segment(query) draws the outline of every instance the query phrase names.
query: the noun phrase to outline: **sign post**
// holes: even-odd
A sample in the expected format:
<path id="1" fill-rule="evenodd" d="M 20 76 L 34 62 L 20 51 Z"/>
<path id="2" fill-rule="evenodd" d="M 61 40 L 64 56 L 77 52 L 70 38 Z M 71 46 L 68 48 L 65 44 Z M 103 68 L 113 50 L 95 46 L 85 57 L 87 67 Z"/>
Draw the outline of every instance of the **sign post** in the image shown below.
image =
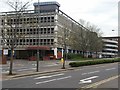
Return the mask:
<path id="1" fill-rule="evenodd" d="M 7 59 L 6 55 L 8 55 L 8 50 L 3 48 L 2 51 L 2 64 L 7 64 Z"/>

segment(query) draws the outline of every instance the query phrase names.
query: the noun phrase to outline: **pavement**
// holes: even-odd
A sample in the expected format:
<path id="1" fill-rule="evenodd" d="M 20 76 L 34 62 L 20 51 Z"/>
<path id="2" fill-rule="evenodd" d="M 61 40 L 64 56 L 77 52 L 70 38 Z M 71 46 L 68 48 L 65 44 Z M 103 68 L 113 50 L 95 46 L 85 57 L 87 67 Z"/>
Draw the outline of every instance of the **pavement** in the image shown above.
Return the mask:
<path id="1" fill-rule="evenodd" d="M 14 60 L 13 66 L 14 65 L 13 67 L 14 69 L 24 67 L 26 64 L 30 69 L 30 66 L 33 70 L 22 69 L 23 71 L 18 70 L 18 71 L 13 70 L 13 75 L 9 75 L 8 73 L 10 72 L 2 73 L 2 70 L 1 73 L 3 74 L 0 74 L 0 78 L 1 82 L 3 80 L 8 80 L 14 78 L 28 76 L 40 74 L 49 73 L 61 71 L 70 70 L 74 68 L 70 68 L 68 64 L 69 64 L 70 61 L 66 61 L 66 68 L 64 69 L 60 69 L 62 68 L 62 64 L 60 60 L 56 60 L 46 61 L 40 61 L 39 64 L 40 62 L 39 72 L 36 72 L 36 65 L 35 67 L 36 61 L 32 61 L 20 60 Z M 2 69 L 7 68 L 8 70 L 9 66 L 9 63 L 11 62 L 7 61 L 7 64 L 0 65 L 0 66 Z M 45 67 L 44 65 L 48 66 L 50 67 Z M 30 65 L 34 65 L 34 67 L 32 66 Z"/>
<path id="2" fill-rule="evenodd" d="M 0 64 L 2 64 L 2 56 L 0 54 Z"/>

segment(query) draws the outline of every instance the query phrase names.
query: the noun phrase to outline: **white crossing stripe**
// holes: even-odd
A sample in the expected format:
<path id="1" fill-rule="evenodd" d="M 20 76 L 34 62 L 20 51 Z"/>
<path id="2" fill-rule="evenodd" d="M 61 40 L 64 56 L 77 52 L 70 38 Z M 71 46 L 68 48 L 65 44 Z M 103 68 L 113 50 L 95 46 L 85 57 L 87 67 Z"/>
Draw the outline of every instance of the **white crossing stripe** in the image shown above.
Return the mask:
<path id="1" fill-rule="evenodd" d="M 57 66 L 59 65 L 57 64 L 52 64 L 44 66 L 45 67 Z"/>
<path id="2" fill-rule="evenodd" d="M 71 76 L 66 76 L 68 77 L 65 77 L 54 79 L 49 80 L 41 82 L 37 82 L 36 84 L 48 83 L 49 82 L 60 80 L 64 79 L 71 78 Z"/>
<path id="3" fill-rule="evenodd" d="M 57 74 L 49 76 L 45 76 L 34 78 L 35 79 L 40 79 L 53 77 L 58 76 L 64 75 L 64 73 L 60 73 L 62 74 Z"/>
<path id="4" fill-rule="evenodd" d="M 82 73 L 82 75 L 91 74 L 97 73 L 101 71 L 92 71 L 94 72 Z"/>
<path id="5" fill-rule="evenodd" d="M 16 71 L 25 71 L 33 69 L 37 69 L 35 68 L 31 68 L 27 69 L 21 69 Z"/>
<path id="6" fill-rule="evenodd" d="M 106 71 L 117 69 L 115 68 L 110 68 L 105 70 L 108 70 Z"/>
<path id="7" fill-rule="evenodd" d="M 2 70 L 2 73 L 8 73 L 10 71 L 6 70 Z"/>

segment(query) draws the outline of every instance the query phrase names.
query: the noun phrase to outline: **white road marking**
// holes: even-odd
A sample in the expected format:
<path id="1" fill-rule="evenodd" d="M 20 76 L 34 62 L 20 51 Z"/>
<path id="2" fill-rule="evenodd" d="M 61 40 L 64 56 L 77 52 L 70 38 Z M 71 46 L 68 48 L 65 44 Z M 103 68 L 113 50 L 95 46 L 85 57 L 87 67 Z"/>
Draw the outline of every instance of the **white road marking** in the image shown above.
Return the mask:
<path id="1" fill-rule="evenodd" d="M 19 70 L 16 71 L 22 71 L 31 70 L 29 69 L 21 69 Z"/>
<path id="2" fill-rule="evenodd" d="M 73 71 L 78 71 L 83 70 L 85 69 L 76 69 Z"/>
<path id="3" fill-rule="evenodd" d="M 105 66 L 97 66 L 99 67 L 95 67 L 98 68 L 107 67 Z"/>
<path id="4" fill-rule="evenodd" d="M 80 80 L 79 84 L 87 83 L 91 83 L 93 81 L 90 79 L 94 79 L 100 77 L 98 76 L 94 76 L 84 79 Z"/>
<path id="5" fill-rule="evenodd" d="M 104 69 L 106 70 L 108 70 L 106 71 L 117 69 L 115 68 L 110 68 L 108 69 Z"/>
<path id="6" fill-rule="evenodd" d="M 9 71 L 8 70 L 6 71 L 7 70 L 2 70 L 2 73 L 8 73 Z"/>
<path id="7" fill-rule="evenodd" d="M 59 64 L 52 64 L 50 65 L 43 66 L 45 67 L 56 66 Z"/>
<path id="8" fill-rule="evenodd" d="M 82 75 L 91 74 L 97 73 L 101 71 L 92 71 L 94 72 L 82 73 Z"/>
<path id="9" fill-rule="evenodd" d="M 35 79 L 40 79 L 53 77 L 58 76 L 64 75 L 64 73 L 60 73 L 62 74 L 57 74 L 49 76 L 45 76 L 34 78 Z"/>
<path id="10" fill-rule="evenodd" d="M 33 69 L 37 69 L 35 68 L 30 68 Z"/>
<path id="11" fill-rule="evenodd" d="M 56 80 L 68 79 L 66 78 L 71 78 L 73 76 L 68 76 L 66 77 L 59 78 Z"/>
<path id="12" fill-rule="evenodd" d="M 37 64 L 32 64 L 33 66 L 37 66 Z"/>
<path id="13" fill-rule="evenodd" d="M 92 80 L 89 80 L 85 81 L 80 81 L 79 84 L 90 83 L 92 82 Z"/>
<path id="14" fill-rule="evenodd" d="M 40 82 L 35 83 L 38 84 L 39 84 L 51 82 L 56 80 L 57 79 L 53 79 L 51 80 Z"/>
<path id="15" fill-rule="evenodd" d="M 33 69 L 37 69 L 35 68 L 31 68 L 27 69 L 21 69 L 16 71 L 24 71 Z"/>
<path id="16" fill-rule="evenodd" d="M 49 82 L 60 80 L 64 79 L 71 78 L 71 76 L 66 76 L 68 77 L 65 77 L 54 79 L 49 80 L 41 82 L 37 82 L 36 84 L 48 83 Z"/>

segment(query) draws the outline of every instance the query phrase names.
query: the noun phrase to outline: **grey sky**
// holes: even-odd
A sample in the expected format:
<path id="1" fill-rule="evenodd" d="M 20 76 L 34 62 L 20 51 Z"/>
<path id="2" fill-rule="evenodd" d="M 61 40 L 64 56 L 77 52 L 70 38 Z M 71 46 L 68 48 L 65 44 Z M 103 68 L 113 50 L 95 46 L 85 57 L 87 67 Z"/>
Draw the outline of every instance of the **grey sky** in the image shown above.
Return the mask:
<path id="1" fill-rule="evenodd" d="M 56 1 L 61 5 L 60 9 L 67 14 L 77 21 L 79 21 L 79 19 L 84 19 L 82 20 L 88 21 L 95 25 L 96 25 L 100 28 L 103 33 L 103 36 L 117 36 L 118 34 L 118 1 L 120 0 L 53 0 Z M 8 11 L 10 10 L 14 10 L 8 6 L 8 5 L 4 3 L 8 1 L 6 0 L 0 0 L 0 12 Z M 31 5 L 29 8 L 29 9 L 33 9 L 33 5 L 32 5 L 33 3 L 39 1 L 37 0 L 32 0 Z M 40 2 L 49 1 L 54 1 L 52 0 L 39 0 Z M 18 0 L 24 2 L 30 1 L 31 0 Z M 8 0 L 11 1 L 16 1 L 14 0 Z M 111 31 L 114 29 L 116 31 Z"/>

